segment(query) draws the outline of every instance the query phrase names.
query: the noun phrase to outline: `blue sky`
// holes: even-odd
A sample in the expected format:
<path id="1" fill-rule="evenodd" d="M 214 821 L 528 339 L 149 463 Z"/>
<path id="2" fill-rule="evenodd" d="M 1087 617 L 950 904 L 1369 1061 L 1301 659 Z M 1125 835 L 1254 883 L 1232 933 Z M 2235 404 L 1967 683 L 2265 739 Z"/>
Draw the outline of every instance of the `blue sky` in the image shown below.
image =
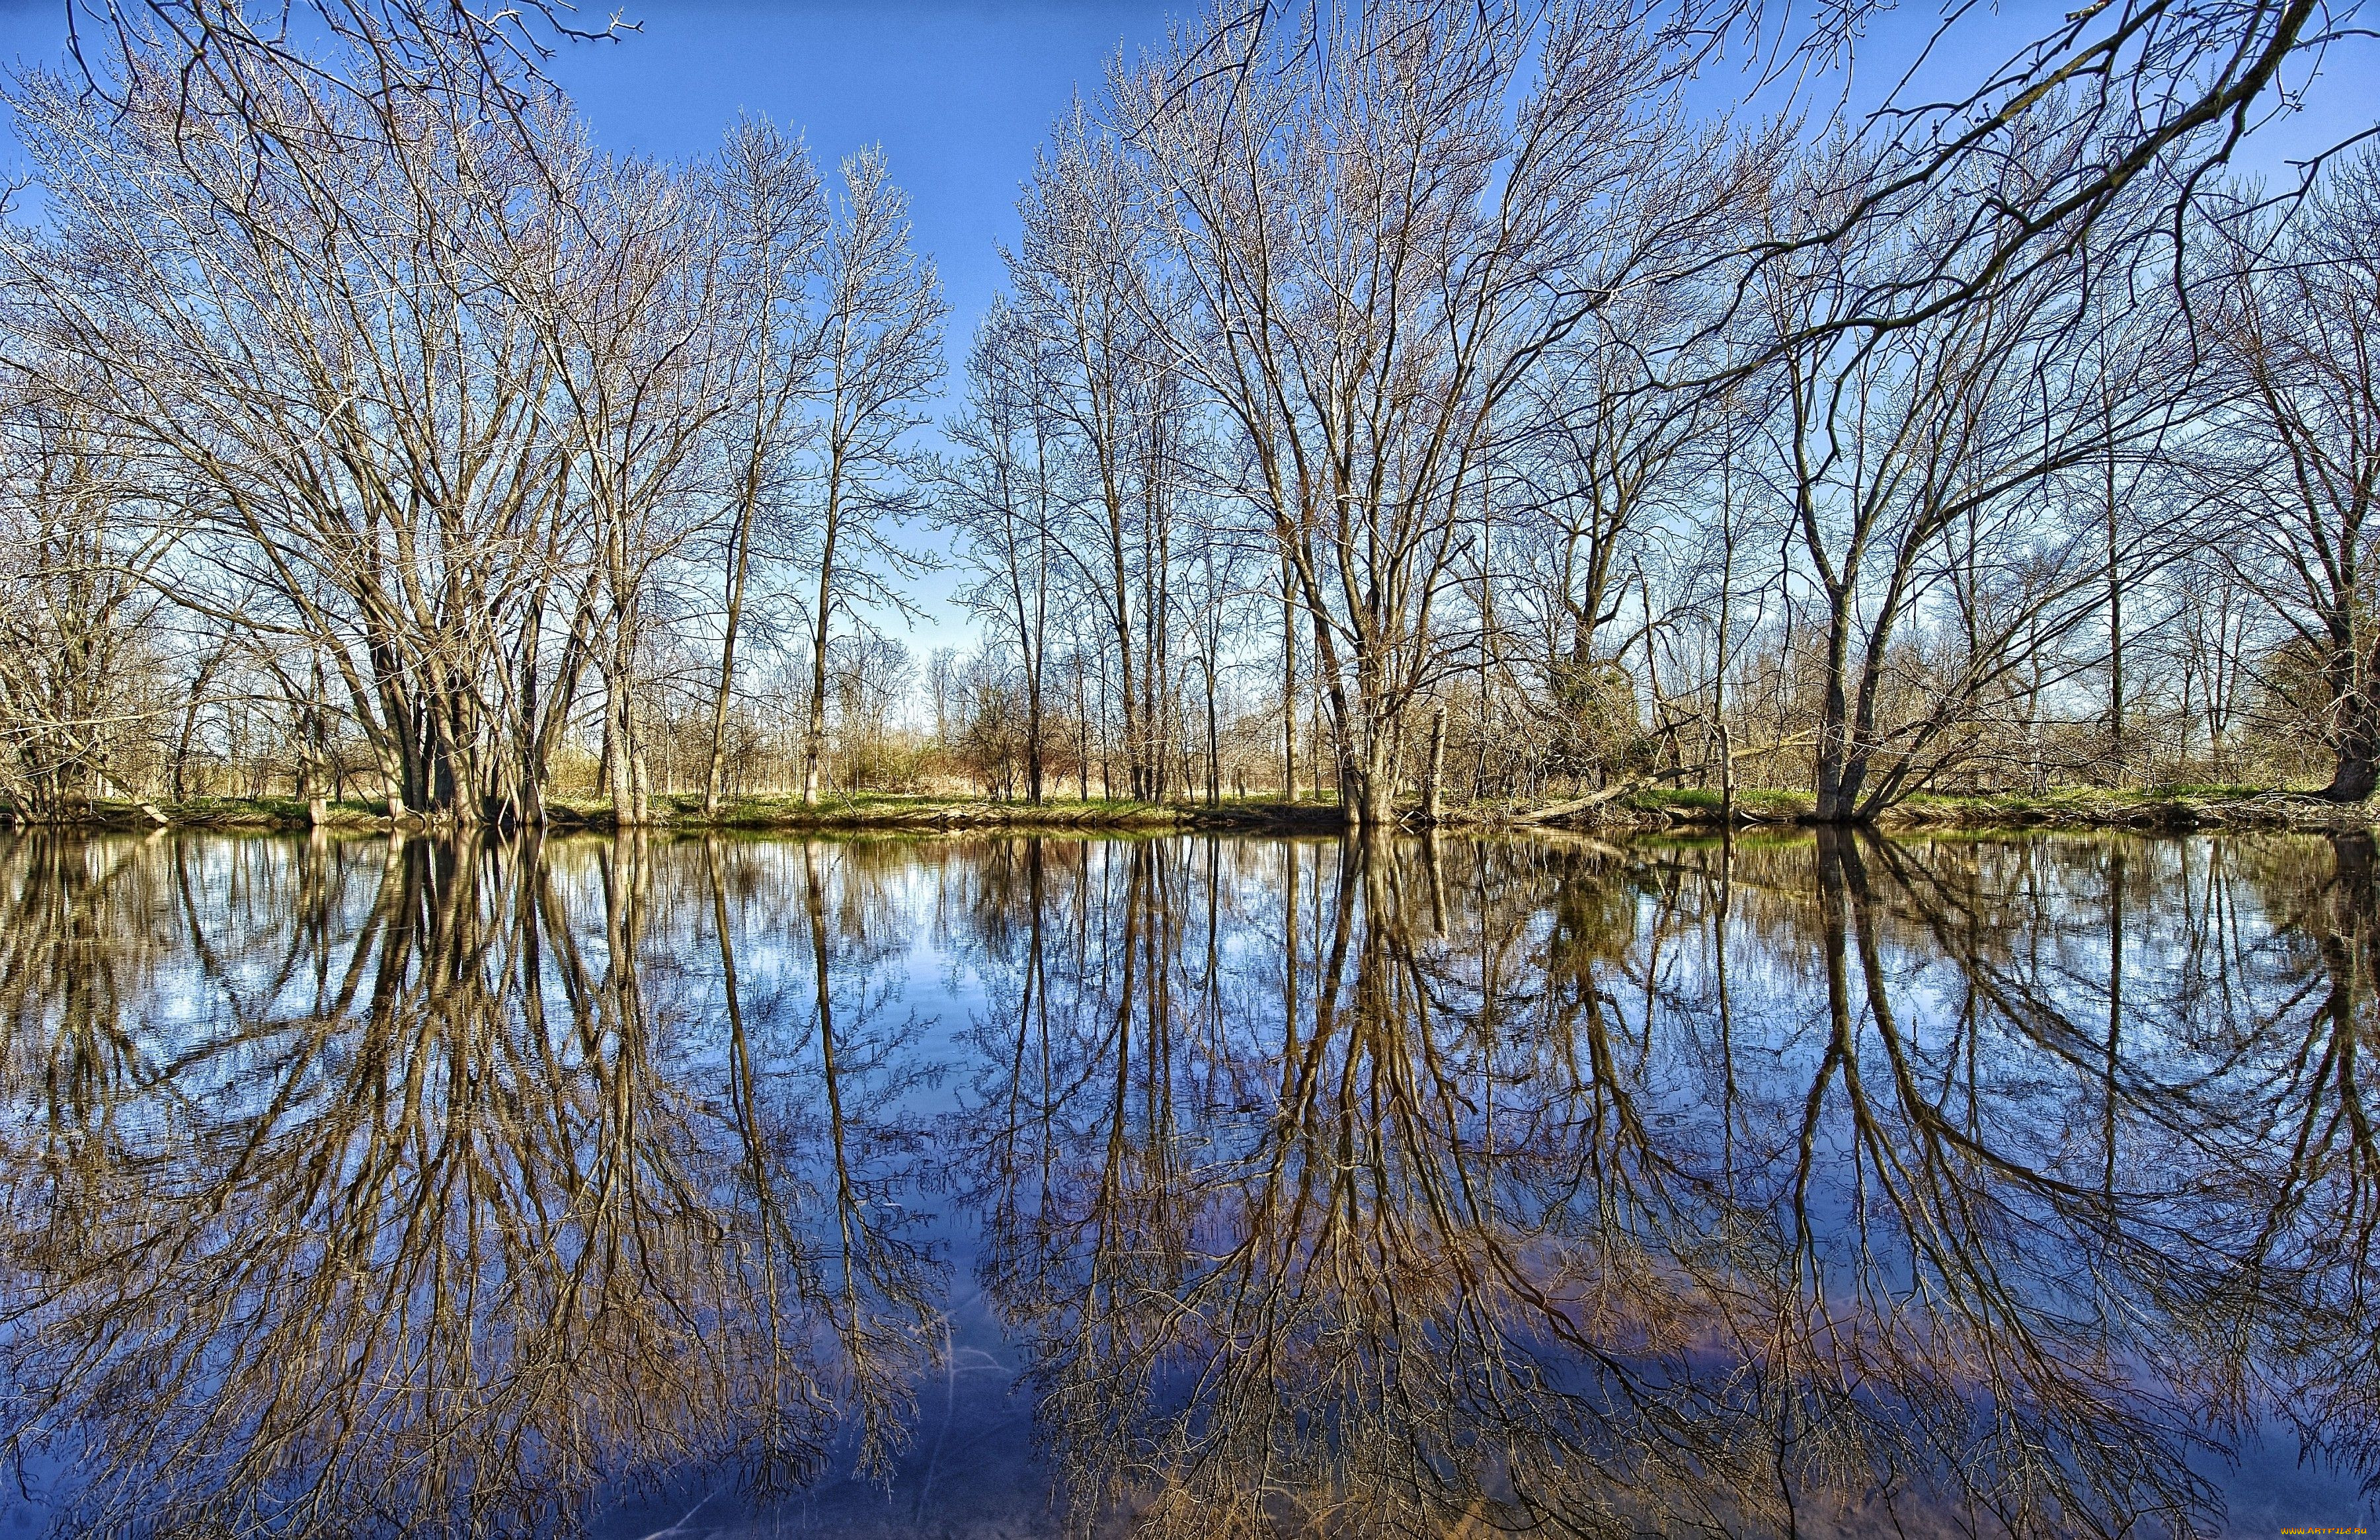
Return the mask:
<path id="1" fill-rule="evenodd" d="M 569 48 L 553 61 L 552 75 L 573 96 L 605 147 L 677 160 L 705 153 L 740 115 L 761 115 L 805 135 L 822 169 L 864 145 L 881 144 L 895 179 L 911 194 L 914 244 L 935 260 L 953 309 L 945 347 L 953 395 L 975 326 L 1003 280 L 998 247 L 1015 238 L 1015 200 L 1047 128 L 1076 90 L 1094 97 L 1115 50 L 1161 42 L 1173 6 L 1140 0 L 922 1 L 800 0 L 773 5 L 643 0 L 630 7 L 643 30 L 620 44 Z M 919 660 L 936 645 L 967 646 L 973 630 L 953 597 L 954 576 L 945 571 L 913 586 L 923 619 L 908 626 L 888 614 L 879 624 L 904 637 Z M 935 531 L 914 528 L 909 544 L 937 550 Z"/>
<path id="2" fill-rule="evenodd" d="M 574 97 L 604 146 L 679 160 L 707 152 L 739 115 L 754 114 L 805 134 L 822 168 L 866 144 L 881 144 L 895 177 L 911 195 L 917 246 L 935 258 L 953 308 L 950 357 L 964 360 L 967 335 L 1001 281 L 997 245 L 1014 237 L 1015 198 L 1047 127 L 1076 89 L 1096 95 L 1108 59 L 1120 45 L 1161 41 L 1172 6 L 1133 0 L 1076 3 L 928 0 L 907 4 L 806 0 L 772 5 L 640 0 L 629 8 L 644 30 L 621 44 L 572 48 L 556 57 L 551 73 Z"/>

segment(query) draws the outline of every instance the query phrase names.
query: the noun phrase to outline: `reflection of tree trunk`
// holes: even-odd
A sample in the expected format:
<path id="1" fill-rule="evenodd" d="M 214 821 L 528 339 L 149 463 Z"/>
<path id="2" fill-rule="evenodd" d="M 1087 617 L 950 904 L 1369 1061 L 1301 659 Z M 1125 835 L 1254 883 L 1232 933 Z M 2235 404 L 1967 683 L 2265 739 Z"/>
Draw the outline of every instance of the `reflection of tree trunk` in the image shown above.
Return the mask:
<path id="1" fill-rule="evenodd" d="M 1856 890 L 1861 909 L 1865 907 L 1865 875 L 1859 860 L 1855 833 L 1840 829 L 1821 828 L 1816 836 L 1819 917 L 1829 1027 L 1827 1049 L 1805 1100 L 1793 1201 L 1799 1244 L 1806 1250 L 1815 1243 L 1807 1200 L 1817 1152 L 1818 1134 L 1828 1088 L 1839 1072 L 1848 1075 L 1854 1049 L 1853 1030 L 1854 1006 L 1848 973 L 1852 895 Z"/>
<path id="2" fill-rule="evenodd" d="M 1733 1134 L 1738 1086 L 1732 1047 L 1732 993 L 1730 976 L 1732 882 L 1736 851 L 1731 822 L 1722 827 L 1718 891 L 1712 922 L 1712 954 L 1717 997 L 1720 1058 L 1723 1079 L 1720 1114 L 1723 1152 L 1722 1170 L 1731 1199 L 1735 1176 Z"/>
<path id="3" fill-rule="evenodd" d="M 806 909 L 814 977 L 813 1006 L 827 1122 L 826 1140 L 832 1170 L 837 1271 L 831 1311 L 849 1361 L 853 1403 L 845 1410 L 861 1425 L 860 1464 L 880 1473 L 896 1445 L 907 1402 L 900 1368 L 924 1340 L 920 1312 L 911 1304 L 897 1319 L 878 1320 L 877 1301 L 900 1297 L 898 1274 L 904 1256 L 880 1231 L 883 1219 L 872 1213 L 854 1149 L 865 1115 L 849 1103 L 844 1040 L 839 1037 L 833 989 L 837 971 L 829 934 L 825 881 L 815 843 L 805 843 L 802 854 Z"/>
<path id="4" fill-rule="evenodd" d="M 1299 977 L 1300 966 L 1299 912 L 1301 901 L 1299 845 L 1285 840 L 1280 845 L 1282 872 L 1282 899 L 1284 918 L 1283 1036 L 1283 1059 L 1295 1059 L 1297 1050 L 1300 1000 Z"/>
<path id="5" fill-rule="evenodd" d="M 597 988 L 598 1010 L 591 1017 L 582 1017 L 582 1032 L 610 1025 L 615 1059 L 608 1073 L 606 1136 L 625 1145 L 634 1135 L 637 1091 L 650 1048 L 646 1034 L 645 1001 L 639 966 L 650 872 L 649 848 L 643 832 L 620 829 L 601 855 L 604 900 L 605 971 Z M 590 1064 L 601 1065 L 601 1042 L 591 1039 L 587 1044 Z"/>
<path id="6" fill-rule="evenodd" d="M 743 1012 L 734 941 L 734 924 L 727 900 L 722 843 L 715 835 L 704 839 L 705 863 L 712 896 L 712 916 L 729 1035 L 729 1092 L 737 1133 L 741 1135 L 746 1174 L 760 1224 L 760 1243 L 771 1250 L 781 1246 L 789 1259 L 797 1250 L 789 1218 L 779 1194 L 776 1173 L 781 1167 L 764 1142 L 758 1075 Z M 772 1285 L 769 1303 L 772 1311 L 780 1306 Z M 765 1271 L 772 1281 L 778 1273 L 772 1266 Z M 772 1339 L 778 1324 L 769 1323 Z"/>
<path id="7" fill-rule="evenodd" d="M 2331 989 L 2321 1014 L 2329 1020 L 2333 1041 L 2351 1044 L 2358 1038 L 2380 934 L 2380 855 L 2375 855 L 2375 841 L 2368 831 L 2332 837 L 2333 874 L 2327 887 L 2327 914 L 2318 915 L 2318 945 Z"/>
<path id="8" fill-rule="evenodd" d="M 1101 1202 L 1102 1208 L 1112 1213 L 1120 1202 L 1127 1150 L 1134 1035 L 1133 1026 L 1146 918 L 1153 924 L 1148 879 L 1151 844 L 1137 841 L 1128 850 L 1129 873 L 1123 903 L 1124 912 L 1118 955 L 1122 961 L 1119 984 L 1113 1006 L 1111 1100 Z"/>
<path id="9" fill-rule="evenodd" d="M 825 893 L 813 843 L 803 846 L 805 904 L 812 952 L 814 1023 L 820 1051 L 831 1141 L 837 1182 L 839 1221 L 845 1257 L 853 1251 L 851 1207 L 856 1194 L 844 1137 L 846 1126 L 835 1037 L 832 956 L 828 935 Z M 848 1305 L 854 1285 L 847 1267 L 844 1281 Z"/>
<path id="10" fill-rule="evenodd" d="M 2118 1078 L 2124 990 L 2126 857 L 2121 846 L 2110 852 L 2107 872 L 2107 931 L 2109 950 L 2109 987 L 2103 1081 L 2103 1139 L 2104 1152 L 2103 1197 L 2113 1216 L 2117 1161 Z"/>

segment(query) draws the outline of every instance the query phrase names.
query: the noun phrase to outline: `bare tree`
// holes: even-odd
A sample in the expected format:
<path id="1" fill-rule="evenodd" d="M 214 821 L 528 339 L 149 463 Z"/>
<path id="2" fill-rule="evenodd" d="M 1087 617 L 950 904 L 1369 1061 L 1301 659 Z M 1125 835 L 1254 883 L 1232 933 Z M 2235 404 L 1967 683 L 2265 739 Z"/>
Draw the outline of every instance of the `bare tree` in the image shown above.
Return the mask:
<path id="1" fill-rule="evenodd" d="M 0 422 L 0 581 L 10 597 L 0 618 L 0 782 L 14 813 L 42 819 L 71 816 L 103 787 L 123 794 L 127 764 L 174 713 L 176 704 L 151 682 L 165 636 L 164 604 L 150 580 L 176 539 L 176 522 L 153 496 L 139 466 L 126 462 L 77 396 L 38 394 L 10 402 Z"/>
<path id="2" fill-rule="evenodd" d="M 1332 16 L 1312 59 L 1255 76 L 1182 80 L 1189 51 L 1269 48 L 1230 17 L 1116 85 L 1118 116 L 1130 127 L 1136 192 L 1165 261 L 1144 292 L 1184 368 L 1208 394 L 1251 452 L 1250 501 L 1266 510 L 1314 629 L 1318 687 L 1328 702 L 1348 816 L 1369 826 L 1389 817 L 1407 712 L 1436 674 L 1438 611 L 1455 563 L 1458 503 L 1497 440 L 1497 424 L 1540 358 L 1620 291 L 1682 260 L 1758 183 L 1755 161 L 1675 127 L 1659 91 L 1663 60 L 1629 15 L 1605 6 L 1562 6 L 1538 18 L 1504 9 L 1394 5 Z"/>
<path id="3" fill-rule="evenodd" d="M 732 130 L 721 151 L 712 186 L 722 209 L 730 294 L 721 321 L 743 328 L 735 344 L 747 351 L 745 384 L 731 430 L 731 506 L 723 567 L 723 604 L 717 687 L 713 697 L 703 806 L 710 814 L 719 808 L 729 709 L 735 691 L 736 652 L 755 540 L 771 533 L 782 541 L 795 493 L 793 456 L 805 426 L 800 410 L 817 366 L 817 333 L 805 302 L 826 237 L 820 182 L 803 145 L 765 122 L 747 121 Z"/>
<path id="4" fill-rule="evenodd" d="M 2375 575 L 2365 538 L 2380 502 L 2380 157 L 2368 152 L 2340 165 L 2300 222 L 2277 232 L 2266 219 L 2235 223 L 2219 307 L 2209 306 L 2206 328 L 2224 363 L 2222 431 L 2233 454 L 2218 464 L 2216 495 L 2231 515 L 2225 527 L 2235 572 L 2287 626 L 2321 685 L 2325 732 L 2336 769 L 2324 795 L 2345 803 L 2363 800 L 2380 784 L 2380 625 L 2375 625 Z"/>
<path id="5" fill-rule="evenodd" d="M 616 820 L 646 821 L 650 790 L 638 719 L 638 651 L 658 567 L 684 548 L 704 517 L 715 514 L 698 483 L 708 437 L 730 406 L 743 403 L 741 374 L 760 363 L 736 347 L 718 348 L 713 320 L 726 293 L 714 213 L 686 177 L 652 164 L 600 160 L 578 157 L 561 171 L 564 216 L 527 231 L 508 244 L 505 282 L 519 294 L 552 382 L 551 410 L 588 519 L 594 575 L 606 599 L 608 632 L 602 656 L 610 797 Z"/>
<path id="6" fill-rule="evenodd" d="M 2104 599 L 2098 530 L 2056 515 L 2058 487 L 2106 457 L 2153 447 L 2178 401 L 2177 364 L 2151 348 L 2130 357 L 2122 399 L 2087 341 L 2097 303 L 2122 290 L 2095 291 L 2079 261 L 2034 269 L 2025 285 L 2002 291 L 1993 304 L 1948 308 L 1909 326 L 1871 336 L 1823 324 L 1823 317 L 1863 303 L 1879 279 L 1864 269 L 1935 261 L 1941 221 L 1964 219 L 1963 200 L 1948 190 L 1939 200 L 1910 210 L 1900 234 L 1861 253 L 1815 246 L 1803 269 L 1764 268 L 1757 286 L 1769 337 L 1803 339 L 1779 354 L 1782 390 L 1767 435 L 1777 491 L 1789 503 L 1822 633 L 1815 815 L 1823 822 L 1865 819 L 1917 787 L 1971 746 L 1980 711 L 2010 688 L 2021 657 L 2083 624 Z M 2028 176 L 2051 181 L 2075 147 L 2051 139 L 2002 167 L 2002 195 L 2024 207 Z M 1804 181 L 1786 200 L 1827 218 L 1824 191 Z"/>
<path id="7" fill-rule="evenodd" d="M 110 424 L 147 462 L 184 482 L 192 532 L 226 573 L 272 595 L 275 605 L 239 623 L 298 640 L 322 656 L 379 760 L 393 807 L 477 820 L 492 801 L 519 809 L 533 774 L 503 673 L 571 535 L 567 479 L 542 425 L 550 367 L 513 298 L 487 269 L 509 225 L 551 207 L 542 176 L 455 111 L 419 103 L 399 132 L 359 110 L 339 119 L 347 131 L 301 164 L 255 159 L 238 136 L 177 140 L 176 86 L 164 80 L 129 81 L 129 110 L 114 114 L 55 78 L 30 76 L 13 97 L 28 142 L 54 190 L 47 234 L 11 233 L 5 261 L 45 358 L 73 370 Z M 291 86 L 249 81 L 248 111 L 292 123 L 342 111 L 331 99 L 292 100 Z"/>
<path id="8" fill-rule="evenodd" d="M 811 701 L 799 791 L 806 804 L 816 798 L 826 748 L 826 682 L 830 641 L 836 614 L 864 603 L 899 604 L 889 577 L 915 572 L 918 561 L 894 542 L 891 521 L 918 506 L 905 439 L 923 420 L 918 405 L 941 377 L 941 329 L 947 311 L 931 262 L 911 254 L 905 195 L 892 182 L 881 151 L 868 150 L 844 162 L 821 270 L 818 343 L 817 514 L 806 553 L 815 563 L 815 597 L 810 608 Z"/>
<path id="9" fill-rule="evenodd" d="M 1184 469 L 1170 450 L 1188 406 L 1172 362 L 1134 298 L 1148 255 L 1131 200 L 1123 153 L 1077 101 L 1058 124 L 1018 206 L 1024 231 L 1018 249 L 1005 257 L 1024 353 L 1035 368 L 1035 394 L 1065 428 L 1069 479 L 1067 535 L 1059 545 L 1075 572 L 1077 600 L 1097 613 L 1107 640 L 1130 795 L 1155 798 L 1164 782 L 1164 730 L 1158 717 L 1163 673 L 1166 512 Z"/>
<path id="10" fill-rule="evenodd" d="M 1876 281 L 1860 304 L 1812 318 L 1812 325 L 1870 335 L 1960 305 L 1992 303 L 2004 286 L 2022 285 L 2038 263 L 2059 263 L 2080 234 L 2107 226 L 2107 246 L 2192 236 L 2193 205 L 2253 128 L 2296 109 L 2332 47 L 2364 35 L 2360 0 L 2132 0 L 2079 7 L 2030 32 L 1964 6 L 1944 10 L 1930 39 L 1855 129 L 1856 150 L 1824 176 L 1830 212 L 1797 230 L 1712 251 L 1718 264 L 1741 257 L 1795 265 L 1817 247 L 1865 245 L 1900 224 L 1908 200 L 1936 185 L 1990 185 L 1999 163 L 2045 131 L 2082 145 L 2013 211 L 1979 199 L 1969 219 L 1946 225 L 1929 252 Z M 1679 66 L 1702 71 L 1739 53 L 1747 98 L 1782 83 L 1796 104 L 1839 88 L 1881 2 L 1855 0 L 1801 16 L 1773 0 L 1686 0 L 1654 15 L 1679 46 Z M 1330 67 L 1332 54 L 1349 47 L 1331 0 L 1229 0 L 1212 24 L 1168 59 L 1163 87 L 1184 94 L 1261 90 L 1293 70 Z M 1414 8 L 1431 22 L 1532 9 L 1500 0 L 1487 6 L 1420 0 Z M 2303 195 L 2325 159 L 2368 135 L 2369 128 L 2303 161 L 2290 196 Z M 2144 190 L 2153 214 L 2138 217 Z M 2180 262 L 2168 270 L 2186 288 Z"/>
<path id="11" fill-rule="evenodd" d="M 1009 305 L 997 301 L 980 329 L 969 360 L 967 411 L 949 430 L 961 454 L 941 475 L 940 517 L 961 537 L 978 575 L 965 597 L 1018 658 L 1025 697 L 1026 795 L 1032 803 L 1043 800 L 1046 769 L 1045 692 L 1051 602 L 1063 558 L 1055 542 L 1063 522 L 1062 426 L 1037 387 L 1045 375 L 1033 358 L 1040 341 Z"/>

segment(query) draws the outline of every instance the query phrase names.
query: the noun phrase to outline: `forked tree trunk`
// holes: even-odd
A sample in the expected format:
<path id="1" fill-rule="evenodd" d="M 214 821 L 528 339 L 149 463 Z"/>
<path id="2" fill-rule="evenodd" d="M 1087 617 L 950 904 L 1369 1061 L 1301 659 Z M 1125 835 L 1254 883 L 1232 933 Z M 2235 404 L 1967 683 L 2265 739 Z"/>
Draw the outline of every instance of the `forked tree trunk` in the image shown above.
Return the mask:
<path id="1" fill-rule="evenodd" d="M 1858 724 L 1853 720 L 1847 681 L 1851 629 L 1853 624 L 1847 588 L 1837 596 L 1829 619 L 1823 707 L 1815 761 L 1814 821 L 1823 824 L 1845 824 L 1855 820 L 1859 795 L 1866 767 L 1866 756 Z"/>
<path id="2" fill-rule="evenodd" d="M 1423 791 L 1421 816 L 1425 822 L 1434 825 L 1440 818 L 1445 753 L 1447 712 L 1443 704 L 1439 704 L 1432 713 L 1426 781 Z"/>

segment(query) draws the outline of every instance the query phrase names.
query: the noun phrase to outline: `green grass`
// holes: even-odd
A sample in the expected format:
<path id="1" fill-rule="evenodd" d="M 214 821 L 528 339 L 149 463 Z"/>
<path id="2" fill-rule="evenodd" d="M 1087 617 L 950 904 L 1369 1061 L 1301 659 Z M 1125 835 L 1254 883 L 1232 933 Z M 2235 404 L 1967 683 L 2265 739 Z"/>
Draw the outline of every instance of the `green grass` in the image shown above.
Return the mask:
<path id="1" fill-rule="evenodd" d="M 808 806 L 789 794 L 726 798 L 715 813 L 705 813 L 699 794 L 674 794 L 654 799 L 651 808 L 655 823 L 681 829 L 931 828 L 1050 825 L 1120 829 L 1168 828 L 1208 820 L 1262 822 L 1330 816 L 1328 804 L 1227 799 L 1212 807 L 1197 796 L 1156 803 L 1123 798 L 1050 796 L 1041 803 L 865 792 L 827 794 Z M 592 822 L 609 821 L 611 811 L 608 800 L 570 806 L 572 817 Z"/>
<path id="2" fill-rule="evenodd" d="M 146 826 L 151 822 L 143 808 L 152 805 L 175 826 L 234 829 L 278 829 L 309 827 L 312 819 L 307 800 L 283 796 L 250 797 L 208 796 L 144 804 L 118 798 L 94 799 L 90 806 L 93 821 L 110 825 Z M 351 797 L 335 801 L 325 799 L 325 822 L 349 824 L 370 822 L 385 814 L 384 803 Z"/>
<path id="3" fill-rule="evenodd" d="M 1708 788 L 1647 788 L 1624 800 L 1627 806 L 1645 811 L 1717 813 L 1725 803 L 1721 791 Z M 1739 787 L 1735 794 L 1735 806 L 1740 815 L 1764 819 L 1793 818 L 1810 810 L 1814 800 L 1807 793 L 1779 789 Z"/>

